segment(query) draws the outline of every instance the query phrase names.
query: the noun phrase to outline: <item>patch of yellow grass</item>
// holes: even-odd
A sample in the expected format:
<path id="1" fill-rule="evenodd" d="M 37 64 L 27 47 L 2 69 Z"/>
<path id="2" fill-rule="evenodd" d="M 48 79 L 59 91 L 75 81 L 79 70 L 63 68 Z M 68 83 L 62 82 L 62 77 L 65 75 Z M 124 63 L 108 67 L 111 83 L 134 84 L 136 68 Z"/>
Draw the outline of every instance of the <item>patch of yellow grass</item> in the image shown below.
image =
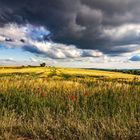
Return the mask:
<path id="1" fill-rule="evenodd" d="M 98 77 L 102 77 L 114 79 L 126 79 L 130 80 L 135 78 L 136 76 L 131 74 L 126 74 L 118 72 L 112 72 L 100 70 L 91 70 L 85 69 L 69 68 L 57 68 L 57 73 L 62 73 L 72 75 L 90 76 L 91 76 L 95 77 L 94 76 L 98 78 Z M 50 72 L 50 69 L 52 68 L 45 68 L 37 67 L 33 68 L 35 67 L 30 68 L 24 67 L 26 68 L 14 67 L 10 67 L 12 68 L 8 67 L 10 68 L 4 67 L 5 68 L 0 67 L 0 74 L 7 74 L 22 73 L 20 74 L 29 73 L 29 74 L 32 73 L 39 74 L 44 77 L 47 77 Z M 140 79 L 140 76 L 137 76 L 137 78 Z"/>

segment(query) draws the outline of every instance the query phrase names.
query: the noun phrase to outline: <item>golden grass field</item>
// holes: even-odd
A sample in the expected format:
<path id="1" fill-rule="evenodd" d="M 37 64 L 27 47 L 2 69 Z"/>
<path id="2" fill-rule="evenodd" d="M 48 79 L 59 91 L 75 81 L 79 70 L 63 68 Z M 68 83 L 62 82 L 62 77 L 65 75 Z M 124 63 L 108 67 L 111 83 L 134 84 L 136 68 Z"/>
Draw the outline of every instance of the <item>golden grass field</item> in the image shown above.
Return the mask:
<path id="1" fill-rule="evenodd" d="M 0 109 L 1 107 L 0 116 L 0 140 L 35 140 L 33 139 L 42 140 L 107 140 L 140 140 L 140 76 L 138 76 L 116 72 L 103 71 L 97 70 L 77 69 L 67 68 L 52 68 L 30 67 L 0 67 Z"/>
<path id="2" fill-rule="evenodd" d="M 120 72 L 113 72 L 97 70 L 80 69 L 74 68 L 57 68 L 57 73 L 58 75 L 62 73 L 73 75 L 78 75 L 98 77 L 98 76 L 101 77 L 101 76 L 107 78 L 113 78 L 111 79 L 119 78 L 131 80 L 135 77 L 136 77 L 135 75 L 119 73 Z M 52 68 L 43 68 L 39 67 L 33 68 L 35 67 L 31 68 L 27 68 L 15 67 L 6 68 L 8 67 L 0 67 L 0 74 L 7 74 L 22 73 L 20 74 L 25 73 L 29 73 L 29 74 L 31 73 L 40 74 L 40 78 L 41 76 L 46 77 L 48 77 L 48 73 L 49 75 L 50 71 Z"/>

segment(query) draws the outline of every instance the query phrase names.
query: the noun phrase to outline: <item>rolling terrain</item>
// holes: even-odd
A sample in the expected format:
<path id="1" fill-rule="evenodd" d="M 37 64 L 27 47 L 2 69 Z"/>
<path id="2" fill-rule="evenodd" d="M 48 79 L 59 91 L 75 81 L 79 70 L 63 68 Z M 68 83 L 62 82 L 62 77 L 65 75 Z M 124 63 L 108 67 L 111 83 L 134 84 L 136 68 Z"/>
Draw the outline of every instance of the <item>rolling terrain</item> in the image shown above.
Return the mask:
<path id="1" fill-rule="evenodd" d="M 43 139 L 54 140 L 59 138 L 64 140 L 68 139 L 79 140 L 126 140 L 140 140 L 140 76 L 125 74 L 118 72 L 114 72 L 95 70 L 76 69 L 68 68 L 52 68 L 30 67 L 0 67 L 0 140 L 7 139 L 5 140 L 26 139 Z"/>

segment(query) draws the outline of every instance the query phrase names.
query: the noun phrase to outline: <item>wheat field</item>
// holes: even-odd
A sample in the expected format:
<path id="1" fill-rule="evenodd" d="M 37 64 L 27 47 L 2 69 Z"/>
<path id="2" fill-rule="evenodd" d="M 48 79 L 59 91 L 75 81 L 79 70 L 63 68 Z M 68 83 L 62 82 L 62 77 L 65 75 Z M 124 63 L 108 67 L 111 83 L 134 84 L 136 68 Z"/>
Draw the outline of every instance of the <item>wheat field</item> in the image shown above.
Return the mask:
<path id="1" fill-rule="evenodd" d="M 135 75 L 119 73 L 120 72 L 114 72 L 95 70 L 64 68 L 52 68 L 30 67 L 0 67 L 0 140 L 72 140 L 140 140 L 140 77 Z"/>

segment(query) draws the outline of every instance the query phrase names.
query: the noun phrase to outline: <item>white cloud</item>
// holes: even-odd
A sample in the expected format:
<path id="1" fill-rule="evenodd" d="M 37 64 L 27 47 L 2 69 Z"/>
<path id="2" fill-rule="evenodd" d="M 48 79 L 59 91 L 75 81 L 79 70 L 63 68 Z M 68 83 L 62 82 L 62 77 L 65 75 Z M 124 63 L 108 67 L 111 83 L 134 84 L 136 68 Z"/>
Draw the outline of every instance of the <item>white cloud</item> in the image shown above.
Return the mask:
<path id="1" fill-rule="evenodd" d="M 129 39 L 130 38 L 140 38 L 140 24 L 127 24 L 123 25 L 111 28 L 109 27 L 103 29 L 103 35 L 108 37 L 112 39 L 111 40 L 119 41 L 119 40 L 127 38 Z"/>
<path id="2" fill-rule="evenodd" d="M 38 60 L 34 58 L 31 57 L 30 60 L 32 62 L 38 62 Z"/>
<path id="3" fill-rule="evenodd" d="M 9 63 L 7 64 L 12 64 L 16 62 L 16 60 L 12 58 L 7 58 L 3 59 L 0 59 L 0 63 L 2 64 Z"/>
<path id="4" fill-rule="evenodd" d="M 57 43 L 49 42 L 40 42 L 32 41 L 30 42 L 31 46 L 32 47 L 33 47 L 37 50 L 42 54 L 47 56 L 51 58 L 61 59 L 68 58 L 86 57 L 99 57 L 103 55 L 102 53 L 96 50 L 95 51 L 93 50 L 84 50 L 76 48 L 74 45 L 66 45 Z"/>
<path id="5" fill-rule="evenodd" d="M 103 56 L 103 53 L 99 51 L 95 50 L 83 50 L 82 56 L 85 57 L 98 57 Z"/>
<path id="6" fill-rule="evenodd" d="M 20 26 L 16 24 L 8 24 L 3 27 L 0 28 L 0 43 L 7 47 L 11 48 L 12 47 L 20 47 L 27 51 L 31 52 L 32 53 L 51 58 L 56 59 L 76 58 L 83 57 L 99 57 L 103 55 L 102 53 L 96 50 L 86 50 L 78 49 L 76 46 L 72 45 L 68 45 L 57 43 L 55 43 L 51 41 L 45 41 L 43 38 L 43 36 L 49 34 L 49 30 L 48 32 L 44 27 L 35 27 L 31 25 Z"/>
<path id="7" fill-rule="evenodd" d="M 121 60 L 115 57 L 111 58 L 113 57 L 104 56 L 102 59 L 102 60 L 104 63 L 113 62 L 121 62 Z"/>
<path id="8" fill-rule="evenodd" d="M 15 62 L 15 59 L 11 58 L 6 58 L 8 59 L 1 59 L 4 61 Z"/>

